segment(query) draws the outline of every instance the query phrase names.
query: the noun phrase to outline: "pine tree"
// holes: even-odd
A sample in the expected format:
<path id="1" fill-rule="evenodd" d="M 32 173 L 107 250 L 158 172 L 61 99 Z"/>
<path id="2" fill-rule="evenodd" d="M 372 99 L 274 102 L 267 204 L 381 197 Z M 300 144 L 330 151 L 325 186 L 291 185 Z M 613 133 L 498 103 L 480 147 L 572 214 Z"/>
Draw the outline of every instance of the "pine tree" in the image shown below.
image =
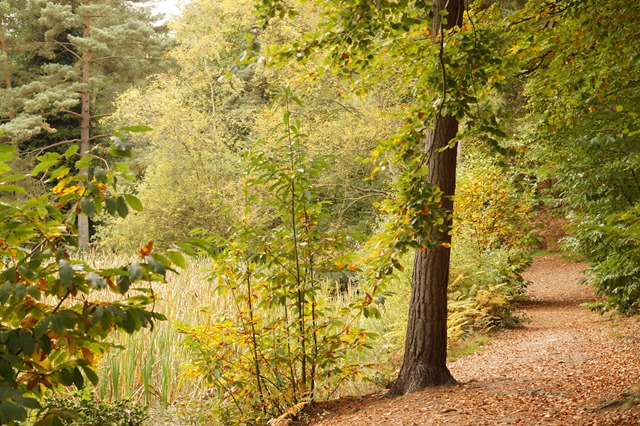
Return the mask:
<path id="1" fill-rule="evenodd" d="M 112 101 L 116 95 L 131 84 L 157 70 L 163 62 L 163 54 L 168 45 L 166 35 L 154 26 L 149 10 L 138 6 L 133 1 L 83 0 L 26 0 L 19 14 L 15 12 L 18 1 L 2 1 L 3 36 L 11 32 L 4 29 L 5 20 L 21 30 L 11 36 L 11 45 L 3 41 L 3 52 L 17 52 L 21 61 L 4 62 L 4 90 L 0 99 L 0 125 L 14 145 L 23 141 L 23 150 L 40 152 L 46 148 L 79 142 L 81 155 L 87 153 L 94 142 L 109 134 L 96 134 L 97 119 L 110 114 Z M 85 248 L 89 242 L 88 219 L 82 215 L 79 219 L 80 245 Z M 55 137 L 60 130 L 64 137 Z"/>

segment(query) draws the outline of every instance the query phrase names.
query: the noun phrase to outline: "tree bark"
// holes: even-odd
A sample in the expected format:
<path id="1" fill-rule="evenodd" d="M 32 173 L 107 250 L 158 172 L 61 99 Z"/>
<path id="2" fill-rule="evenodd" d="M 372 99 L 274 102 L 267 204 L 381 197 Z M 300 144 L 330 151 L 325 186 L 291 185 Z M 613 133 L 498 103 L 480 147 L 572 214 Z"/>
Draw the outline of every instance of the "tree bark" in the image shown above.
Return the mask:
<path id="1" fill-rule="evenodd" d="M 9 52 L 6 44 L 5 31 L 4 26 L 0 19 L 0 51 L 5 54 L 2 62 L 5 87 L 6 91 L 10 91 L 12 87 L 11 71 L 9 61 Z M 15 119 L 15 112 L 13 106 L 9 104 L 9 120 L 11 121 Z"/>
<path id="2" fill-rule="evenodd" d="M 4 55 L 2 62 L 5 89 L 7 92 L 11 91 L 12 87 L 11 71 L 9 61 L 9 53 L 6 41 L 4 24 L 0 18 L 0 50 Z M 0 137 L 0 143 L 7 143 L 12 145 L 17 149 L 19 146 L 19 141 L 10 139 L 6 136 Z M 9 121 L 13 121 L 15 118 L 15 111 L 13 105 L 9 104 Z"/>
<path id="3" fill-rule="evenodd" d="M 81 111 L 80 146 L 79 153 L 81 157 L 89 151 L 90 147 L 91 112 L 90 105 L 90 70 L 91 54 L 88 50 L 82 53 L 82 71 L 81 80 L 83 87 L 81 93 Z M 78 216 L 78 241 L 80 250 L 86 250 L 89 246 L 89 218 L 81 212 Z M 90 34 L 90 21 L 88 17 L 85 17 L 85 21 L 83 29 L 83 38 L 89 38 Z M 80 173 L 88 175 L 89 171 L 88 167 L 81 170 Z"/>
<path id="4" fill-rule="evenodd" d="M 446 232 L 437 232 L 436 237 L 440 243 L 430 250 L 417 250 L 415 254 L 411 297 L 403 363 L 397 379 L 389 392 L 390 395 L 401 395 L 428 387 L 457 383 L 446 366 L 447 344 L 447 292 L 449 277 L 451 235 L 448 231 L 451 225 L 451 213 L 453 209 L 453 196 L 455 192 L 455 182 L 457 159 L 457 147 L 448 147 L 458 132 L 458 122 L 455 117 L 442 115 L 438 112 L 434 124 L 434 130 L 427 133 L 425 147 L 429 156 L 429 182 L 438 186 L 443 192 L 443 209 L 448 213 L 449 219 L 445 222 Z M 432 30 L 435 40 L 440 33 L 441 23 L 443 30 L 461 26 L 464 9 L 464 0 L 434 0 Z M 446 9 L 448 13 L 446 23 L 441 22 L 439 12 Z"/>

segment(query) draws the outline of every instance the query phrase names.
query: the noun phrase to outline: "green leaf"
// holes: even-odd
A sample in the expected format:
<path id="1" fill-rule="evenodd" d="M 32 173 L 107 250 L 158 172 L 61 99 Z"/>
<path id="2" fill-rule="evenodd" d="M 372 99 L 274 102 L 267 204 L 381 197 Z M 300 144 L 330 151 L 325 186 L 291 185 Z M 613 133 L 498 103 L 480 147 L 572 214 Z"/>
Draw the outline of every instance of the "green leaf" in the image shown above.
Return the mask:
<path id="1" fill-rule="evenodd" d="M 50 316 L 51 329 L 58 335 L 62 335 L 66 327 L 65 320 L 63 316 L 59 314 L 55 314 Z"/>
<path id="2" fill-rule="evenodd" d="M 131 151 L 133 147 L 133 143 L 123 138 L 116 136 L 112 136 L 110 142 L 109 142 L 112 148 L 108 151 L 111 156 L 118 158 L 130 158 L 132 155 Z"/>
<path id="3" fill-rule="evenodd" d="M 62 283 L 67 289 L 71 289 L 73 285 L 74 272 L 69 262 L 62 258 L 59 262 L 59 276 Z"/>
<path id="4" fill-rule="evenodd" d="M 117 279 L 117 283 L 120 290 L 122 294 L 126 293 L 130 287 L 131 283 L 131 281 L 130 277 L 126 276 L 119 276 Z"/>
<path id="5" fill-rule="evenodd" d="M 40 404 L 38 400 L 34 398 L 30 398 L 26 397 L 28 398 L 22 398 L 22 405 L 26 407 L 26 408 L 35 409 L 40 408 Z"/>
<path id="6" fill-rule="evenodd" d="M 117 204 L 117 212 L 120 217 L 124 218 L 128 215 L 129 211 L 127 204 L 124 198 L 123 197 L 119 197 L 116 202 Z"/>
<path id="7" fill-rule="evenodd" d="M 139 263 L 137 260 L 134 260 L 129 267 L 128 271 L 129 273 L 129 278 L 130 282 L 134 282 L 143 278 L 143 273 Z"/>
<path id="8" fill-rule="evenodd" d="M 86 168 L 90 166 L 93 160 L 93 157 L 89 155 L 84 155 L 81 159 L 76 162 L 75 165 L 76 169 L 81 170 Z"/>
<path id="9" fill-rule="evenodd" d="M 73 374 L 71 370 L 65 368 L 60 371 L 60 380 L 63 385 L 67 386 L 71 386 L 74 382 L 74 378 Z"/>
<path id="10" fill-rule="evenodd" d="M 35 352 L 35 346 L 33 338 L 31 334 L 28 330 L 24 329 L 20 329 L 18 339 L 19 337 L 20 346 L 22 351 L 25 355 L 30 356 Z"/>
<path id="11" fill-rule="evenodd" d="M 117 204 L 116 200 L 112 197 L 111 196 L 107 196 L 105 200 L 107 211 L 110 215 L 112 215 L 116 214 L 117 210 Z"/>
<path id="12" fill-rule="evenodd" d="M 154 257 L 152 256 L 147 256 L 146 259 L 148 263 L 154 272 L 160 275 L 165 275 L 166 273 L 166 269 L 165 265 Z"/>
<path id="13" fill-rule="evenodd" d="M 9 281 L 5 281 L 5 282 L 0 289 L 0 304 L 2 304 L 6 303 L 10 296 L 12 292 L 13 284 Z"/>
<path id="14" fill-rule="evenodd" d="M 136 197 L 130 194 L 125 194 L 124 197 L 129 206 L 134 210 L 139 212 L 143 211 L 143 206 L 140 200 Z"/>
<path id="15" fill-rule="evenodd" d="M 79 391 L 83 388 L 84 384 L 84 378 L 79 367 L 75 367 L 73 370 L 73 382 Z"/>
<path id="16" fill-rule="evenodd" d="M 23 194 L 26 193 L 25 189 L 22 187 L 17 185 L 5 184 L 0 184 L 0 191 L 14 192 Z"/>
<path id="17" fill-rule="evenodd" d="M 72 145 L 66 150 L 64 155 L 67 160 L 77 153 L 79 149 L 79 145 Z"/>
<path id="18" fill-rule="evenodd" d="M 12 160 L 16 158 L 15 154 L 18 150 L 17 148 L 11 145 L 6 144 L 2 144 L 1 146 L 0 144 L 0 162 L 6 162 Z M 3 136 L 2 135 L 0 132 L 0 136 Z"/>
<path id="19" fill-rule="evenodd" d="M 102 289 L 106 288 L 106 284 L 102 277 L 95 272 L 92 271 L 87 274 L 87 279 L 94 288 L 98 289 Z"/>
<path id="20" fill-rule="evenodd" d="M 122 275 L 126 275 L 127 271 L 121 268 L 107 268 L 109 269 L 104 269 L 100 271 L 100 275 L 104 277 L 110 277 Z"/>
<path id="21" fill-rule="evenodd" d="M 125 317 L 122 322 L 122 326 L 126 332 L 130 334 L 136 331 L 136 322 L 131 312 L 127 311 Z"/>
<path id="22" fill-rule="evenodd" d="M 167 257 L 177 266 L 183 269 L 187 268 L 186 267 L 186 262 L 184 256 L 180 252 L 173 250 L 166 252 Z"/>
<path id="23" fill-rule="evenodd" d="M 42 172 L 46 171 L 51 167 L 57 165 L 61 156 L 57 153 L 52 153 L 50 152 L 38 157 L 39 164 L 34 167 L 31 171 L 31 176 L 35 176 Z"/>
<path id="24" fill-rule="evenodd" d="M 26 176 L 23 174 L 8 174 L 10 175 L 5 175 L 2 177 L 2 181 L 4 182 L 8 182 L 17 181 L 25 179 Z"/>
<path id="25" fill-rule="evenodd" d="M 30 286 L 27 288 L 27 292 L 33 299 L 38 300 L 43 296 L 37 286 Z"/>
<path id="26" fill-rule="evenodd" d="M 25 298 L 27 291 L 26 285 L 20 282 L 15 285 L 14 291 L 14 295 L 18 301 L 21 301 Z"/>
<path id="27" fill-rule="evenodd" d="M 98 384 L 99 379 L 96 373 L 88 366 L 82 366 L 82 368 L 85 374 L 89 380 L 94 386 Z"/>
<path id="28" fill-rule="evenodd" d="M 47 354 L 51 353 L 52 347 L 52 342 L 50 338 L 47 334 L 42 334 L 37 340 L 38 344 L 40 347 L 43 353 Z"/>
<path id="29" fill-rule="evenodd" d="M 8 419 L 14 421 L 22 421 L 26 419 L 27 414 L 26 410 L 22 407 L 8 400 L 4 400 L 0 405 L 0 418 Z M 7 424 L 13 424 L 13 422 L 7 421 Z"/>
<path id="30" fill-rule="evenodd" d="M 12 367 L 11 364 L 2 358 L 0 358 L 0 376 L 11 381 L 12 380 L 13 380 L 15 376 L 15 372 Z"/>
<path id="31" fill-rule="evenodd" d="M 101 167 L 98 166 L 94 168 L 93 172 L 95 179 L 99 182 L 107 184 L 107 175 L 105 170 Z"/>
<path id="32" fill-rule="evenodd" d="M 99 305 L 97 306 L 96 306 L 92 314 L 91 323 L 91 325 L 94 325 L 98 323 L 101 319 L 104 313 L 104 307 L 100 305 Z"/>
<path id="33" fill-rule="evenodd" d="M 82 197 L 80 201 L 80 206 L 82 211 L 86 216 L 91 217 L 95 215 L 95 207 L 92 199 L 86 197 Z"/>

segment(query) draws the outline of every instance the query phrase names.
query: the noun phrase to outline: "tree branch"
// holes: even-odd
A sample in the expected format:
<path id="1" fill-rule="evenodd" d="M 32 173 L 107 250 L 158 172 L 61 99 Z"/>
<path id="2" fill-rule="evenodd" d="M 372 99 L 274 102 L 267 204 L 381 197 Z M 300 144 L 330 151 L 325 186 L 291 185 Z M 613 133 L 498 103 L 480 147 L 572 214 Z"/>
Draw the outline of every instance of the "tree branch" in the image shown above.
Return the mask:
<path id="1" fill-rule="evenodd" d="M 66 44 L 56 40 L 54 40 L 54 43 L 60 46 L 66 51 L 76 58 L 77 60 L 81 61 L 82 59 L 82 57 L 80 56 L 66 45 Z"/>
<path id="2" fill-rule="evenodd" d="M 72 143 L 80 142 L 80 139 L 70 139 L 72 140 L 67 140 L 58 142 L 47 146 L 35 149 L 28 151 L 25 152 L 26 155 L 36 152 L 40 153 L 46 150 L 54 147 Z"/>
<path id="3" fill-rule="evenodd" d="M 628 84 L 620 88 L 614 90 L 605 94 L 604 96 L 607 97 L 615 94 L 625 90 L 634 88 L 640 86 L 640 81 L 635 80 L 633 81 L 629 81 Z"/>
<path id="4" fill-rule="evenodd" d="M 522 76 L 527 75 L 535 71 L 541 67 L 544 63 L 546 57 L 554 51 L 550 50 L 549 50 L 542 55 L 539 61 L 534 67 L 516 74 L 514 77 L 517 78 Z"/>
<path id="5" fill-rule="evenodd" d="M 106 114 L 102 114 L 92 115 L 91 118 L 92 119 L 107 117 L 113 115 L 110 113 L 104 113 Z"/>
<path id="6" fill-rule="evenodd" d="M 27 155 L 36 152 L 40 153 L 46 150 L 54 147 L 63 145 L 68 144 L 81 142 L 81 139 L 69 139 L 71 140 L 66 140 L 58 142 L 39 148 L 24 152 Z M 111 136 L 113 134 L 110 133 L 106 134 L 102 134 L 91 137 L 90 140 L 91 141 L 102 138 Z"/>
<path id="7" fill-rule="evenodd" d="M 89 141 L 90 140 L 91 141 L 102 138 L 107 137 L 109 137 L 113 135 L 110 133 L 106 133 L 108 134 L 102 134 L 90 137 Z"/>
<path id="8" fill-rule="evenodd" d="M 83 116 L 79 113 L 77 113 L 73 111 L 64 109 L 66 110 L 59 110 L 58 112 L 67 114 L 72 115 L 78 118 L 80 118 Z M 49 114 L 50 115 L 54 113 Z"/>

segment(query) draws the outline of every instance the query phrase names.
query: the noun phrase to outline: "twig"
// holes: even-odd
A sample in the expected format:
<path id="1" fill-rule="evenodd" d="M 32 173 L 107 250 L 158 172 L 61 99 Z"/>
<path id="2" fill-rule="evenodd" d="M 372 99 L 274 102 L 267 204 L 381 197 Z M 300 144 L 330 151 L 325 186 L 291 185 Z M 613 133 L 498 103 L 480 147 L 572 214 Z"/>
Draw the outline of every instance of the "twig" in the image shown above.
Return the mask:
<path id="1" fill-rule="evenodd" d="M 515 78 L 530 74 L 531 73 L 540 68 L 543 64 L 546 57 L 554 51 L 550 50 L 549 50 L 542 55 L 538 63 L 532 68 L 521 72 L 513 76 L 515 77 Z"/>

